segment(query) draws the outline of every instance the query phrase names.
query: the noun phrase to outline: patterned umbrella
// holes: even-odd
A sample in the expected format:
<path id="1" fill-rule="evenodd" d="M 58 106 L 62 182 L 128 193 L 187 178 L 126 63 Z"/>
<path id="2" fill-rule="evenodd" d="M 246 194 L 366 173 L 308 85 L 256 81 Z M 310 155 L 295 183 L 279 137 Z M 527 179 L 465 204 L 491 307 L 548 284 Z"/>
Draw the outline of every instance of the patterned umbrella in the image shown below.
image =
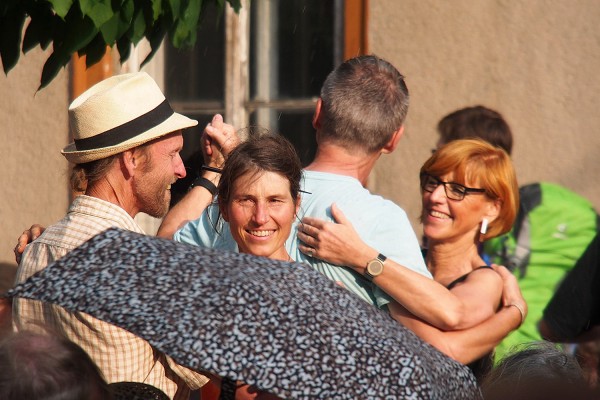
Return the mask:
<path id="1" fill-rule="evenodd" d="M 111 229 L 95 237 L 60 260 L 13 289 L 8 295 L 30 298 L 58 304 L 70 310 L 83 312 L 126 329 L 143 338 L 184 366 L 245 382 L 284 398 L 305 399 L 471 399 L 480 397 L 475 379 L 467 368 L 440 353 L 382 312 L 340 287 L 306 265 L 285 263 L 260 257 L 204 249 L 115 229 Z"/>

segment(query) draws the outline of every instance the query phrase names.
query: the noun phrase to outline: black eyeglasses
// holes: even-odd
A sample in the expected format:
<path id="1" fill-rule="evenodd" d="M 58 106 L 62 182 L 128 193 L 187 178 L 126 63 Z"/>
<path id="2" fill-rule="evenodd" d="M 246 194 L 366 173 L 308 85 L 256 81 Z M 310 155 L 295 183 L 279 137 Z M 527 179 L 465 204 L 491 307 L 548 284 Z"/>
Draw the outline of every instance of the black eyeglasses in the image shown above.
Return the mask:
<path id="1" fill-rule="evenodd" d="M 464 199 L 467 194 L 476 193 L 485 193 L 486 189 L 476 188 L 470 188 L 460 184 L 452 182 L 446 182 L 442 181 L 435 177 L 428 174 L 421 174 L 420 178 L 421 188 L 424 191 L 432 193 L 440 184 L 444 186 L 445 193 L 447 198 L 453 200 L 459 201 Z"/>

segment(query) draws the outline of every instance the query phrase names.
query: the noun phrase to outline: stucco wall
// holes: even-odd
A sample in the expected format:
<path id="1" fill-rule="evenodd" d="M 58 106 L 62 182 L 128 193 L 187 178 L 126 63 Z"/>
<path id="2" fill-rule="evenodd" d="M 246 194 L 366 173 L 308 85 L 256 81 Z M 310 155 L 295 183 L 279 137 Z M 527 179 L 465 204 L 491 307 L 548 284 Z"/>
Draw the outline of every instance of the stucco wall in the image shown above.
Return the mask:
<path id="1" fill-rule="evenodd" d="M 406 77 L 412 98 L 404 136 L 395 154 L 382 157 L 370 182 L 371 188 L 405 207 L 420 234 L 417 218 L 420 207 L 418 184 L 418 170 L 437 140 L 436 125 L 439 119 L 448 113 L 462 107 L 480 104 L 499 110 L 508 121 L 515 135 L 513 157 L 520 184 L 538 181 L 549 181 L 561 184 L 588 198 L 600 210 L 600 81 L 598 74 L 600 70 L 600 3 L 594 0 L 458 0 L 448 1 L 426 0 L 371 0 L 370 4 L 369 41 L 370 51 L 392 62 Z"/>
<path id="2" fill-rule="evenodd" d="M 56 221 L 64 215 L 69 203 L 68 180 L 68 164 L 59 151 L 67 144 L 68 136 L 67 108 L 68 104 L 68 73 L 64 69 L 50 85 L 36 93 L 44 61 L 50 55 L 39 50 L 33 50 L 21 59 L 17 66 L 6 75 L 0 73 L 0 188 L 0 219 L 1 223 L 0 236 L 0 263 L 14 264 L 13 250 L 18 235 L 33 223 L 40 223 L 46 226 Z"/>

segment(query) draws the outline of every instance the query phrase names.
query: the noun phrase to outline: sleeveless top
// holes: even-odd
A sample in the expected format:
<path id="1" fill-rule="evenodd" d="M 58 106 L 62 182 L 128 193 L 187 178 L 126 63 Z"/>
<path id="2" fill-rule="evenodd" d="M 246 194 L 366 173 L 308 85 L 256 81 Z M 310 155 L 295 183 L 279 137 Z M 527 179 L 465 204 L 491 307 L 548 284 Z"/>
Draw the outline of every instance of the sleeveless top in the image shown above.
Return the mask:
<path id="1" fill-rule="evenodd" d="M 491 352 L 478 359 L 467 365 L 467 366 L 471 370 L 480 384 L 483 379 L 491 370 L 493 366 L 494 355 L 494 351 Z M 446 286 L 450 290 L 458 284 L 463 282 L 466 280 L 470 273 L 477 270 L 486 268 L 493 269 L 489 266 L 485 265 L 474 269 L 466 274 L 463 275 L 456 279 Z"/>
<path id="2" fill-rule="evenodd" d="M 456 286 L 457 284 L 462 282 L 466 280 L 470 273 L 474 271 L 486 268 L 491 269 L 493 268 L 489 267 L 491 266 L 485 265 L 476 268 L 469 272 L 456 279 L 446 286 L 448 290 L 449 290 Z"/>

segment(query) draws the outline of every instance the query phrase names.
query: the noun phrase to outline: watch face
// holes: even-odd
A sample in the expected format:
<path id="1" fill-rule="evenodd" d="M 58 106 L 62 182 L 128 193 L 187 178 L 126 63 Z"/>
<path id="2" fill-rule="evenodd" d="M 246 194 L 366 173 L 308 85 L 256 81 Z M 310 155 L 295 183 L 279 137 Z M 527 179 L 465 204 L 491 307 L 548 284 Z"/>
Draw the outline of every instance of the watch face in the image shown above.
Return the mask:
<path id="1" fill-rule="evenodd" d="M 368 263 L 367 268 L 368 273 L 372 276 L 377 276 L 382 273 L 384 265 L 383 264 L 379 259 L 374 259 L 376 260 L 372 260 Z"/>

